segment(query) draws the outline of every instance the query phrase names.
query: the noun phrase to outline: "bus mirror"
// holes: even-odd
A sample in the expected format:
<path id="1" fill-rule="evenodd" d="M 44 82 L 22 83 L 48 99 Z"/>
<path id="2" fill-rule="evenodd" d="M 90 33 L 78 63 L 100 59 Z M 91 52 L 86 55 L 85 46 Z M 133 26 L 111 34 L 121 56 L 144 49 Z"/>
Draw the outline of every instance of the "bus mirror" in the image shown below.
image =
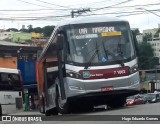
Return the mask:
<path id="1" fill-rule="evenodd" d="M 62 50 L 63 48 L 63 46 L 64 36 L 60 34 L 58 34 L 57 46 L 58 50 Z"/>
<path id="2" fill-rule="evenodd" d="M 136 51 L 138 54 L 139 51 L 137 39 L 135 34 L 132 30 L 132 34 L 135 46 Z"/>

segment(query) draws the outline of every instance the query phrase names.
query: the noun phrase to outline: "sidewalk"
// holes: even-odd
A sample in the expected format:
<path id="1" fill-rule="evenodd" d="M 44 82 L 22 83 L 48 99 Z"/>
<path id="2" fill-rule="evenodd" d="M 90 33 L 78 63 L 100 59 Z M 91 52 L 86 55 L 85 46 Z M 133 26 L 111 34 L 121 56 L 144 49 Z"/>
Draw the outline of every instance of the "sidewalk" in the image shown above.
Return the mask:
<path id="1" fill-rule="evenodd" d="M 44 115 L 37 110 L 26 111 L 22 110 L 20 111 L 15 112 L 17 113 L 8 114 L 11 115 Z"/>

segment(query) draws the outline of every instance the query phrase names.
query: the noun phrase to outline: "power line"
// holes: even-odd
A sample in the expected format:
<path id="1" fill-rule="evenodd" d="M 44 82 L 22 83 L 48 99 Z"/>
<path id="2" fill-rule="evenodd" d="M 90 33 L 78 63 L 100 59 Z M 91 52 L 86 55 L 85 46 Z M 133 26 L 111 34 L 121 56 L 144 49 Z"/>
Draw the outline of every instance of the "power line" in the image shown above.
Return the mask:
<path id="1" fill-rule="evenodd" d="M 130 11 L 130 12 L 111 12 L 109 13 L 109 12 L 108 13 L 94 13 L 89 15 L 82 15 L 82 16 L 92 16 L 92 15 L 107 15 L 108 14 L 109 15 L 109 14 L 114 14 L 114 15 L 117 15 L 117 17 L 121 17 L 121 16 L 130 16 L 130 15 L 144 14 L 144 13 L 147 14 L 146 11 Z M 156 12 L 158 11 L 159 13 L 160 9 L 156 9 L 156 10 L 149 10 L 149 11 Z M 119 15 L 119 14 L 127 14 L 127 15 Z M 117 14 L 118 14 L 118 15 Z"/>
<path id="2" fill-rule="evenodd" d="M 108 8 L 126 8 L 135 7 L 142 6 L 140 7 L 149 6 L 153 6 L 160 5 L 160 3 L 156 3 L 152 4 L 148 4 L 138 5 L 126 6 L 113 7 L 115 6 L 111 7 Z M 97 8 L 93 8 L 91 9 L 95 9 Z"/>
<path id="3" fill-rule="evenodd" d="M 0 10 L 1 11 L 42 11 L 55 10 L 69 10 L 67 9 L 23 9 L 19 10 L 11 9 L 8 9 L 4 10 Z"/>
<path id="4" fill-rule="evenodd" d="M 120 11 L 116 12 L 112 12 L 102 13 L 97 14 L 99 13 L 93 13 L 88 15 L 102 15 L 109 14 L 107 15 L 111 14 L 113 15 L 114 13 L 114 15 L 121 14 L 126 14 L 139 13 L 143 13 L 147 11 L 141 10 L 138 10 L 134 11 L 124 11 L 118 12 Z M 33 18 L 38 17 L 33 15 L 32 17 L 31 15 L 32 13 L 29 13 L 25 15 L 28 15 L 26 16 L 24 16 L 24 13 L 23 16 L 19 16 L 17 15 L 21 15 L 23 14 L 17 14 L 16 13 L 17 17 L 15 16 L 10 18 L 15 18 L 13 17 L 18 18 L 31 18 L 35 17 Z M 89 10 L 91 9 L 81 9 L 83 10 L 78 10 L 74 11 L 74 15 L 76 13 L 80 14 L 90 11 L 88 12 L 93 12 Z M 52 16 L 46 15 L 48 16 L 42 16 L 45 17 L 66 17 L 71 15 L 67 14 L 65 15 L 56 15 L 54 16 L 50 15 Z M 157 9 L 153 10 L 148 10 L 154 12 L 160 11 L 160 9 Z M 47 13 L 33 13 L 34 14 L 38 15 L 45 14 L 49 14 Z M 7 14 L 5 15 L 9 15 L 13 16 L 13 14 Z M 29 14 L 30 16 L 28 16 Z"/>
<path id="5" fill-rule="evenodd" d="M 52 5 L 65 8 L 72 9 L 72 8 L 65 6 L 60 5 L 47 2 L 39 0 L 35 0 L 37 1 L 51 5 Z"/>
<path id="6" fill-rule="evenodd" d="M 56 10 L 69 10 L 67 9 L 34 9 L 28 10 L 30 9 L 20 10 L 16 10 L 11 9 L 7 10 L 0 10 L 1 11 L 47 11 L 51 10 L 49 11 Z M 160 3 L 153 3 L 155 4 L 150 4 L 138 5 L 128 6 L 114 7 L 109 7 L 112 8 L 121 8 L 132 7 L 145 6 L 156 5 L 160 5 Z M 7 13 L 6 15 L 8 15 Z M 92 7 L 92 9 L 93 9 L 93 8 Z M 37 13 L 36 12 L 36 14 L 37 14 Z M 3 13 L 3 15 L 4 15 L 4 14 Z"/>
<path id="7" fill-rule="evenodd" d="M 123 15 L 119 15 L 115 17 L 120 17 L 129 16 L 136 15 L 147 14 L 146 12 L 141 12 L 143 13 L 135 13 Z"/>
<path id="8" fill-rule="evenodd" d="M 8 20 L 11 19 L 9 20 L 13 19 L 11 20 L 22 19 L 31 19 L 35 20 L 36 18 L 36 20 L 40 19 L 53 18 L 59 18 L 66 17 L 70 17 L 70 15 L 60 15 L 56 16 L 45 16 L 39 17 L 35 16 L 31 16 L 17 17 L 19 16 L 13 17 L 8 17 L 2 18 L 1 16 L 0 20 Z"/>
<path id="9" fill-rule="evenodd" d="M 127 0 L 122 2 L 120 2 L 112 5 L 106 6 L 108 7 L 95 8 L 96 9 L 91 11 L 96 11 L 101 10 L 112 7 L 118 5 L 123 4 L 134 0 Z"/>
<path id="10" fill-rule="evenodd" d="M 105 13 L 93 14 L 88 15 L 89 16 L 96 15 L 103 15 L 116 14 L 124 14 L 120 12 L 116 12 L 114 13 Z M 135 14 L 135 12 L 123 12 L 126 14 L 130 13 L 131 15 L 132 13 Z M 140 11 L 136 13 L 141 13 L 139 12 L 143 13 L 146 11 Z M 81 15 L 83 16 L 87 16 L 87 15 Z"/>
<path id="11" fill-rule="evenodd" d="M 21 0 L 16 0 L 18 1 L 29 4 L 38 6 L 48 8 L 52 8 L 50 7 L 44 6 L 37 4 L 32 3 Z"/>
<path id="12" fill-rule="evenodd" d="M 136 9 L 141 9 L 153 14 L 159 17 L 160 17 L 160 15 L 157 14 L 151 11 L 144 8 L 138 8 Z"/>
<path id="13" fill-rule="evenodd" d="M 95 2 L 83 4 L 76 4 L 77 6 L 82 5 L 93 5 L 99 3 L 106 2 L 106 0 L 102 0 L 104 1 Z M 74 4 L 70 5 L 67 6 L 75 6 L 75 4 L 73 5 Z"/>

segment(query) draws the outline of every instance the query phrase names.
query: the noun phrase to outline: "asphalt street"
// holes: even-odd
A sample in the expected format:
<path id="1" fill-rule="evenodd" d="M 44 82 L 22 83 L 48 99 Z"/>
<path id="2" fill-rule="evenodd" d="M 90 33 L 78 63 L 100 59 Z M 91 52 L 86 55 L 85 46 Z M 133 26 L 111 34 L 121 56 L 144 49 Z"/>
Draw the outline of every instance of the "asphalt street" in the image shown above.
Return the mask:
<path id="1" fill-rule="evenodd" d="M 22 115 L 29 115 L 38 116 L 40 115 L 42 118 L 42 122 L 2 122 L 0 123 L 7 124 L 11 124 L 9 123 L 18 124 L 22 124 L 22 123 L 26 124 L 30 123 L 31 124 L 160 124 L 160 119 L 160 118 L 158 118 L 159 120 L 157 121 L 143 121 L 143 119 L 144 118 L 146 119 L 147 116 L 152 115 L 151 117 L 155 119 L 159 115 L 158 117 L 160 117 L 160 107 L 160 103 L 156 103 L 152 104 L 148 104 L 131 106 L 118 109 L 110 110 L 106 110 L 102 108 L 96 109 L 92 112 L 83 113 L 79 113 L 67 115 L 50 116 L 46 117 L 46 116 L 35 112 L 25 112 L 19 114 Z M 126 120 L 133 117 L 135 120 L 130 121 Z M 136 120 L 135 117 L 136 118 L 140 118 L 142 121 L 134 121 Z"/>

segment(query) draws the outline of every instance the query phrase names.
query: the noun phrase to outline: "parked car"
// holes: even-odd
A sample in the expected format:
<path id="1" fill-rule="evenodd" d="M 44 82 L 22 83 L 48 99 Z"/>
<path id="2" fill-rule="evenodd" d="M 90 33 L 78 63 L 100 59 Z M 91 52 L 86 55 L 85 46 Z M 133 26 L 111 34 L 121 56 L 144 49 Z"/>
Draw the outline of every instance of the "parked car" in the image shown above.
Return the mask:
<path id="1" fill-rule="evenodd" d="M 143 99 L 144 103 L 144 104 L 148 103 L 149 98 L 148 98 L 147 94 L 139 94 L 138 96 Z"/>
<path id="2" fill-rule="evenodd" d="M 160 94 L 158 93 L 148 93 L 146 96 L 148 100 L 149 103 L 153 103 L 160 102 Z"/>
<path id="3" fill-rule="evenodd" d="M 144 104 L 144 101 L 141 97 L 137 96 L 130 96 L 132 97 L 128 97 L 126 101 L 126 105 L 129 106 L 133 105 Z"/>

